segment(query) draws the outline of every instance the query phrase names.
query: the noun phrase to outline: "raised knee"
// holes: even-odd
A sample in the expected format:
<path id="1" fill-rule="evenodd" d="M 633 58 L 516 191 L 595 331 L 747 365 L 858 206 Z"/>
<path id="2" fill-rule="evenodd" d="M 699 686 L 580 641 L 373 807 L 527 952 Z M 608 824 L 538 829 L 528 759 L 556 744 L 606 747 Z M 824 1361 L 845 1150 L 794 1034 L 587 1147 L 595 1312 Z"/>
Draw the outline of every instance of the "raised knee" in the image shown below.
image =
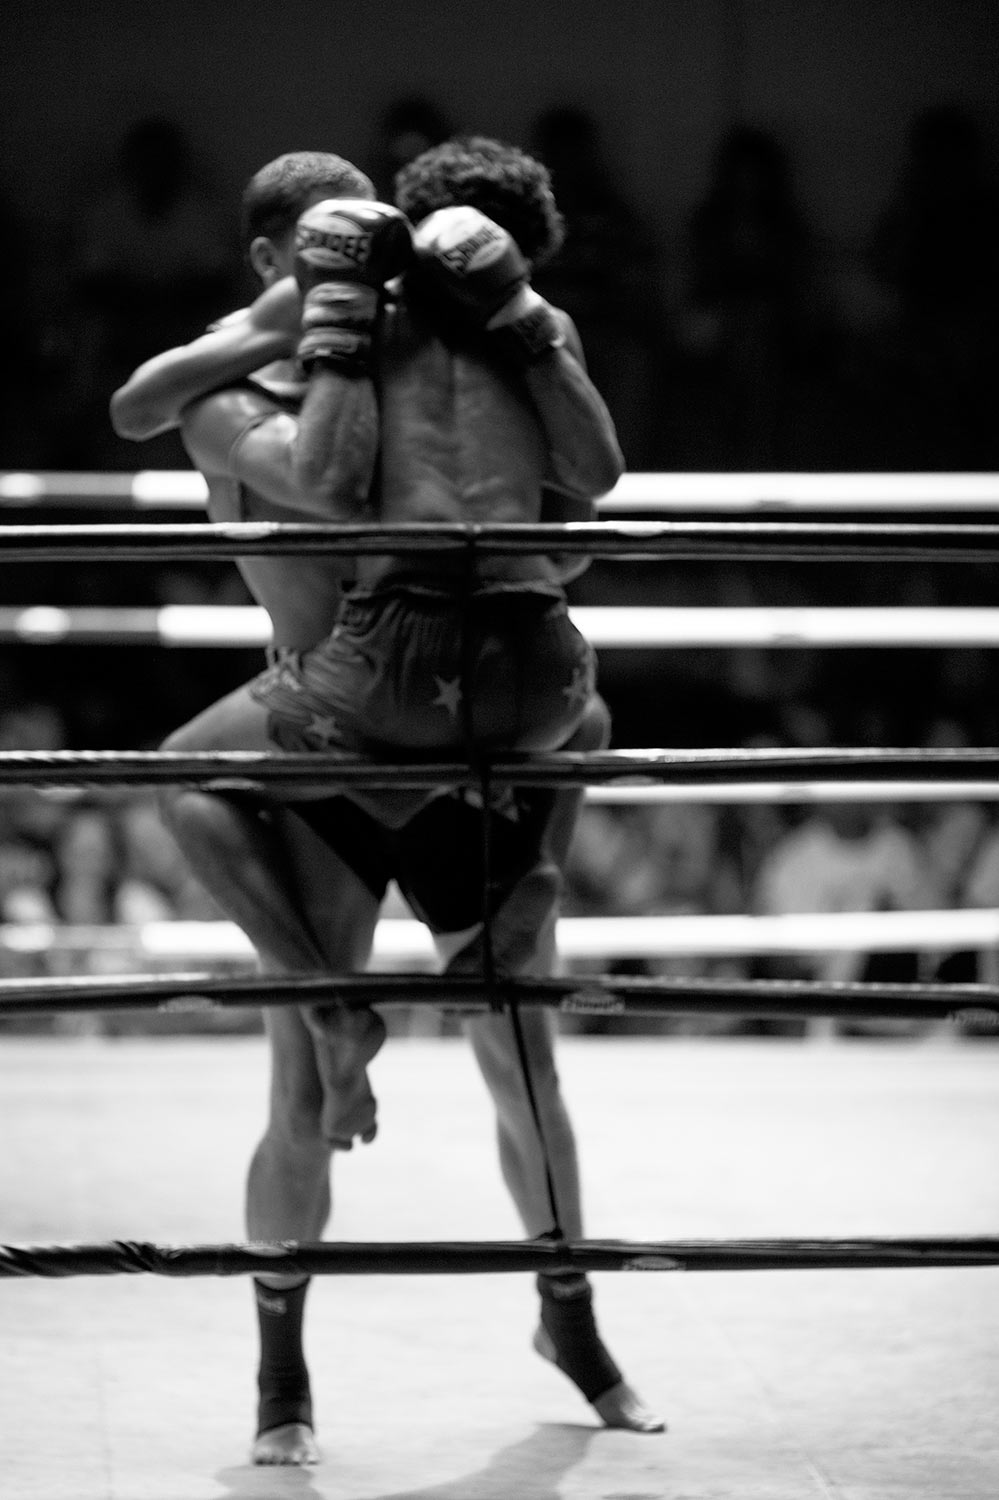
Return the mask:
<path id="1" fill-rule="evenodd" d="M 611 734 L 611 719 L 609 710 L 601 697 L 595 692 L 588 701 L 582 720 L 573 734 L 560 748 L 564 750 L 583 751 L 594 751 L 606 748 L 610 742 Z"/>
<path id="2" fill-rule="evenodd" d="M 175 786 L 163 789 L 159 795 L 159 808 L 162 819 L 173 835 L 182 845 L 201 836 L 214 841 L 218 834 L 220 817 L 226 806 L 224 799 L 192 787 Z"/>

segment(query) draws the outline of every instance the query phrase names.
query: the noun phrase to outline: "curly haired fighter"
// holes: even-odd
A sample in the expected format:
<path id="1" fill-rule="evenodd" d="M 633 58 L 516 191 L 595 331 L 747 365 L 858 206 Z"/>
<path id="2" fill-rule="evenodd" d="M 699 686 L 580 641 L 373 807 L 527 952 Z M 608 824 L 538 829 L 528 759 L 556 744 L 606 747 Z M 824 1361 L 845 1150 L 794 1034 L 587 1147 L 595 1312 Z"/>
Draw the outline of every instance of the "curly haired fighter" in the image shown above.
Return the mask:
<path id="1" fill-rule="evenodd" d="M 481 811 L 460 798 L 440 797 L 398 830 L 388 830 L 340 797 L 325 804 L 334 852 L 295 817 L 275 807 L 263 811 L 195 793 L 181 793 L 171 808 L 171 823 L 197 870 L 274 964 L 342 972 L 362 965 L 386 879 L 400 875 L 415 905 L 455 948 L 479 920 L 465 861 L 477 852 Z M 298 289 L 286 276 L 293 266 L 293 222 L 309 204 L 330 196 L 329 190 L 301 191 L 297 201 L 252 241 L 267 290 L 252 308 L 191 345 L 144 366 L 115 399 L 119 428 L 138 438 L 180 420 L 193 455 L 210 479 L 214 516 L 302 516 L 305 440 L 323 387 L 339 387 L 338 402 L 366 406 L 366 381 L 322 370 L 305 395 L 293 354 L 300 336 Z M 254 1238 L 318 1238 L 328 1215 L 330 1092 L 323 1052 L 336 1052 L 337 1026 L 327 1048 L 309 1018 L 283 1008 L 267 1017 L 275 1066 L 271 1118 L 251 1171 L 247 1223 Z M 270 1300 L 281 1308 L 261 1309 L 262 1367 L 257 1461 L 301 1463 L 315 1459 L 308 1385 L 299 1339 L 304 1289 L 277 1286 Z M 496 1103 L 502 1170 L 529 1235 L 543 1233 L 551 1224 L 538 1143 L 517 1069 L 508 1021 L 484 1016 L 469 1025 L 474 1049 Z M 304 651 L 329 633 L 339 597 L 335 570 L 304 558 L 247 559 L 243 572 L 274 618 L 276 645 Z M 606 434 L 597 432 L 596 478 L 587 474 L 592 452 L 580 438 L 586 375 L 573 366 L 569 395 L 553 380 L 542 395 L 569 437 L 552 441 L 551 469 L 564 486 L 544 488 L 545 519 L 589 513 L 590 499 L 617 476 L 608 474 Z M 544 1354 L 564 1363 L 608 1424 L 648 1430 L 658 1425 L 602 1351 L 587 1307 L 574 1326 L 536 1335 Z M 534 1078 L 565 1230 L 580 1234 L 579 1187 L 572 1133 L 558 1086 L 549 1020 L 533 1011 L 524 1017 Z M 522 808 L 536 829 L 542 822 L 552 859 L 565 855 L 579 798 L 560 793 L 551 822 L 540 806 Z M 340 495 L 359 495 L 370 457 L 356 440 L 358 422 L 346 422 L 349 443 L 335 455 Z M 511 890 L 527 859 L 513 819 L 500 819 Z M 523 932 L 524 965 L 549 963 L 551 931 L 531 932 L 528 923 Z M 581 730 L 583 748 L 600 743 L 606 725 L 596 700 Z M 324 412 L 312 454 L 329 445 L 329 416 Z M 332 1124 L 363 1133 L 334 1103 Z M 195 721 L 180 742 L 202 748 Z M 273 840 L 261 858 L 263 837 Z"/>

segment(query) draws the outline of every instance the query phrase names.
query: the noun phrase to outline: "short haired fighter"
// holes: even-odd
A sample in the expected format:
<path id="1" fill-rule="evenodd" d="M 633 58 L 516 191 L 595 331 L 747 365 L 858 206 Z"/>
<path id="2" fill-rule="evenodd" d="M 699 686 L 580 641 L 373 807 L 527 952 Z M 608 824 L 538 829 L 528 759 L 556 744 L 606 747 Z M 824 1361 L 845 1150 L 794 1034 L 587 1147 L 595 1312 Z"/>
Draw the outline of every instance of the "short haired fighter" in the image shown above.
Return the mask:
<path id="1" fill-rule="evenodd" d="M 395 831 L 341 797 L 327 804 L 339 854 L 292 814 L 183 790 L 170 801 L 170 823 L 199 875 L 250 935 L 272 968 L 347 972 L 364 964 L 385 883 L 396 877 L 437 933 L 467 935 L 480 916 L 470 897 L 466 860 L 478 856 L 480 811 L 460 797 L 439 797 Z M 248 190 L 250 255 L 266 289 L 252 308 L 187 346 L 143 366 L 116 395 L 112 412 L 119 431 L 139 439 L 177 423 L 209 481 L 212 518 L 302 518 L 302 434 L 308 430 L 301 371 L 293 357 L 301 335 L 299 304 L 288 318 L 295 222 L 304 210 L 332 193 L 303 162 L 313 154 L 296 153 L 260 173 Z M 373 1034 L 344 1035 L 341 1016 L 328 1026 L 308 1012 L 275 1007 L 266 1014 L 274 1066 L 270 1120 L 250 1169 L 247 1223 L 252 1238 L 319 1238 L 328 1219 L 331 1136 L 372 1133 L 373 1116 L 357 1077 Z M 259 1289 L 261 1354 L 257 1463 L 308 1463 L 316 1458 L 308 1377 L 300 1347 L 305 1286 L 288 1287 L 286 1278 L 270 1278 Z M 648 1431 L 662 1426 L 626 1383 L 597 1335 L 585 1278 L 539 1278 L 542 1317 L 534 1345 L 573 1379 L 608 1425 Z M 529 1236 L 551 1229 L 543 1157 L 517 1068 L 510 1024 L 506 1017 L 482 1016 L 468 1023 L 473 1048 L 496 1104 L 502 1172 Z M 275 647 L 304 651 L 330 632 L 340 597 L 333 562 L 291 557 L 243 560 L 244 577 L 273 618 Z M 576 1149 L 554 1066 L 550 1016 L 530 1010 L 522 1015 L 563 1227 L 571 1237 L 582 1233 Z M 598 437 L 598 477 L 586 476 L 588 457 L 578 441 L 580 389 L 567 395 L 552 380 L 545 439 L 559 453 L 557 410 L 563 408 L 563 490 L 544 490 L 551 518 L 585 512 L 593 495 L 608 487 L 606 435 Z M 528 821 L 544 824 L 551 859 L 564 858 L 579 803 L 577 792 L 558 793 L 554 819 L 542 805 L 524 808 Z M 497 852 L 512 891 L 528 866 L 512 820 L 498 818 L 508 836 Z M 368 457 L 351 467 L 359 445 L 346 442 L 337 456 L 336 493 L 356 496 Z M 552 962 L 551 925 L 542 933 L 524 931 L 520 970 Z M 606 739 L 605 713 L 594 699 L 574 744 L 591 749 Z M 339 402 L 366 401 L 366 382 L 341 377 Z M 355 182 L 332 188 L 333 196 L 368 197 Z M 182 744 L 201 749 L 194 722 Z M 444 845 L 457 852 L 452 861 L 438 858 Z M 357 434 L 358 423 L 345 420 L 342 431 Z"/>

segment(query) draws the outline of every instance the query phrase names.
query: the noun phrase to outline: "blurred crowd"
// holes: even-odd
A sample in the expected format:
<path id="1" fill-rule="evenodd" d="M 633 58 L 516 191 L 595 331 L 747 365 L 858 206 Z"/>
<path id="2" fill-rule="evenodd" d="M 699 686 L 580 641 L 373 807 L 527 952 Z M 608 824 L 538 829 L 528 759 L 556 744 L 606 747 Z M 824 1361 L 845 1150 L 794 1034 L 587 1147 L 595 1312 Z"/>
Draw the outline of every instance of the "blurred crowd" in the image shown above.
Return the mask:
<path id="1" fill-rule="evenodd" d="M 749 122 L 724 133 L 690 222 L 668 232 L 628 201 L 596 117 L 571 104 L 539 113 L 524 144 L 549 165 L 568 232 L 560 257 L 535 277 L 540 291 L 572 314 L 632 470 L 998 470 L 999 190 L 986 136 L 970 111 L 942 103 L 914 118 L 875 222 L 849 247 L 828 244 L 815 230 L 795 178 L 794 145 Z M 235 241 L 235 205 L 179 123 L 160 117 L 137 120 L 123 135 L 115 162 L 54 245 L 0 203 L 5 261 L 0 323 L 7 350 L 0 407 L 0 468 L 98 470 L 188 466 L 174 433 L 139 448 L 115 438 L 107 419 L 108 395 L 142 359 L 189 338 L 252 292 Z M 629 915 L 877 911 L 999 906 L 999 822 L 989 806 L 951 802 L 898 806 L 749 804 L 589 805 L 569 867 L 567 915 Z M 615 744 L 673 746 L 965 745 L 999 743 L 999 685 L 990 652 L 741 649 L 602 652 L 600 684 L 615 717 Z M 122 925 L 218 915 L 185 870 L 146 792 L 87 797 L 7 790 L 0 799 L 0 924 Z M 258 652 L 143 650 L 140 674 L 130 648 L 9 646 L 0 653 L 0 748 L 152 747 L 175 726 L 259 668 Z M 997 579 L 993 567 L 875 567 L 597 563 L 573 586 L 575 603 L 660 605 L 995 604 Z M 0 566 L 4 603 L 123 605 L 250 602 L 234 568 L 95 564 L 91 568 Z M 829 978 L 987 978 L 979 954 L 803 954 L 779 960 L 683 958 L 627 961 L 628 972 Z M 367 167 L 384 198 L 400 165 L 462 126 L 430 99 L 397 100 L 377 120 Z M 9 972 L 34 972 L 31 959 L 3 954 Z"/>
<path id="2" fill-rule="evenodd" d="M 888 803 L 799 801 L 782 797 L 733 802 L 591 803 L 584 809 L 568 866 L 564 910 L 566 917 L 780 916 L 806 913 L 897 912 L 999 907 L 999 811 L 975 801 Z M 146 923 L 222 921 L 222 914 L 190 873 L 161 820 L 149 789 L 85 793 L 12 787 L 0 790 L 0 936 L 0 972 L 11 977 L 128 971 L 155 966 L 137 936 Z M 570 972 L 723 979 L 772 978 L 783 979 L 998 982 L 995 951 L 906 950 L 904 943 L 889 952 L 804 951 L 778 957 L 703 954 L 703 940 L 689 939 L 685 951 L 667 955 L 568 961 Z M 603 1030 L 804 1033 L 805 1023 L 749 1021 L 707 1016 L 685 1021 L 589 1017 L 568 1023 L 576 1031 Z M 56 709 L 38 704 L 0 718 L 0 748 L 60 748 L 64 742 Z M 69 1016 L 47 1024 L 43 1029 L 115 1031 L 121 1021 Z M 236 1012 L 209 1029 L 256 1028 L 257 1016 Z M 929 738 L 932 746 L 954 742 L 955 726 L 940 721 Z M 409 915 L 396 891 L 385 911 L 393 917 Z M 245 973 L 249 959 L 234 955 L 229 965 Z M 902 1029 L 917 1034 L 927 1028 L 907 1022 Z M 40 926 L 44 941 L 29 941 Z"/>

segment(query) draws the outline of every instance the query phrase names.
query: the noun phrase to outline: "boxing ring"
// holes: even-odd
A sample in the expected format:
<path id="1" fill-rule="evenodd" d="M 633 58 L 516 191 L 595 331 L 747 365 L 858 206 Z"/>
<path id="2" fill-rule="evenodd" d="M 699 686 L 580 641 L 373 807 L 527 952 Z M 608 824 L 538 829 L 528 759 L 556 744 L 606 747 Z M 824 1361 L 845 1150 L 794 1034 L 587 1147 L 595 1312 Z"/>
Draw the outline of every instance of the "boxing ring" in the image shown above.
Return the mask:
<path id="1" fill-rule="evenodd" d="M 490 1276 L 574 1267 L 594 1272 L 909 1269 L 945 1274 L 999 1266 L 999 1232 L 881 1236 L 853 1233 L 824 1237 L 565 1239 L 526 1242 L 509 1239 L 348 1240 L 315 1244 L 160 1243 L 143 1239 L 0 1245 L 0 1277 L 28 1280 L 83 1276 L 233 1277 L 280 1270 L 337 1277 Z M 999 749 L 822 751 L 635 750 L 505 757 L 488 764 L 488 785 L 585 786 L 594 801 L 997 799 Z M 567 1015 L 905 1018 L 999 1026 L 999 985 L 885 984 L 637 979 L 605 974 L 528 980 L 450 978 L 406 971 L 357 975 L 334 983 L 345 1003 L 440 1008 L 464 1014 L 542 1004 Z M 999 527 L 987 524 L 609 520 L 575 527 L 393 527 L 392 550 L 532 551 L 548 549 L 629 560 L 654 558 L 994 562 L 999 555 Z M 176 784 L 259 793 L 321 774 L 333 785 L 481 786 L 482 770 L 460 762 L 375 766 L 322 755 L 0 752 L 0 786 L 41 785 L 60 789 Z M 999 611 L 797 611 L 793 623 L 776 610 L 751 612 L 757 619 L 718 620 L 740 611 L 575 611 L 593 644 L 836 644 L 999 644 Z M 999 912 L 872 914 L 866 921 L 815 919 L 661 919 L 596 927 L 596 952 L 792 952 L 816 946 L 938 948 L 952 941 L 992 949 L 999 943 Z M 219 559 L 237 556 L 376 552 L 386 547 L 384 529 L 309 525 L 68 524 L 6 526 L 0 534 L 0 556 L 8 561 Z M 168 973 L 0 981 L 0 1015 L 204 1008 L 296 1003 L 330 995 L 326 976 L 218 975 L 209 968 Z M 0 638 L 43 645 L 67 639 L 165 645 L 264 644 L 264 623 L 256 610 L 77 611 L 38 606 L 0 612 Z M 0 503 L 107 504 L 193 508 L 204 501 L 195 476 L 0 476 Z M 911 476 L 869 476 L 854 508 L 951 508 L 968 512 L 994 507 L 999 491 L 995 476 L 923 476 L 914 490 Z M 711 508 L 697 480 L 718 480 L 716 508 L 730 511 L 795 509 L 788 476 L 685 476 L 674 508 Z M 250 956 L 229 924 L 169 924 L 124 938 L 140 949 L 181 958 Z M 0 931 L 0 942 L 28 952 L 115 940 L 38 925 Z M 631 476 L 606 512 L 662 509 L 661 476 Z M 822 481 L 799 508 L 836 509 L 845 476 L 811 476 Z M 283 1494 L 283 1478 L 269 1474 L 269 1489 L 230 1478 L 226 1494 Z M 395 958 L 413 958 L 420 946 L 409 923 L 396 926 Z M 786 1493 L 850 1495 L 809 1469 L 808 1487 Z M 578 954 L 584 934 L 560 923 L 561 951 Z M 474 1473 L 462 1495 L 500 1494 Z M 446 1486 L 394 1493 L 458 1495 Z"/>

